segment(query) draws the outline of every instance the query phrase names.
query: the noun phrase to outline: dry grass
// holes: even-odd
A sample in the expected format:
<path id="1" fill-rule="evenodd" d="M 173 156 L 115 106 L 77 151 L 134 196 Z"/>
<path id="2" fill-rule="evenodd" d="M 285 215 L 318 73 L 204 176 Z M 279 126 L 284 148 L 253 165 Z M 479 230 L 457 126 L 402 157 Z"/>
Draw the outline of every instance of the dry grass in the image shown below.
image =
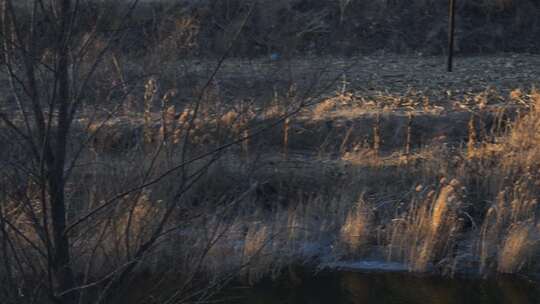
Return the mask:
<path id="1" fill-rule="evenodd" d="M 345 246 L 348 253 L 353 255 L 353 256 L 366 249 L 364 246 L 369 242 L 371 234 L 373 228 L 370 226 L 372 221 L 372 212 L 365 202 L 361 198 L 348 214 L 342 227 L 341 228 L 339 241 Z"/>
<path id="2" fill-rule="evenodd" d="M 340 91 L 297 119 L 273 130 L 275 141 L 253 141 L 240 147 L 245 159 L 253 159 L 246 151 L 257 157 L 263 168 L 270 162 L 273 171 L 262 170 L 260 178 L 270 179 L 278 196 L 263 193 L 264 204 L 277 205 L 286 201 L 289 207 L 272 209 L 270 214 L 255 203 L 262 198 L 249 198 L 255 202 L 243 212 L 256 215 L 256 219 L 243 215 L 236 219 L 235 227 L 241 227 L 243 222 L 249 223 L 246 233 L 236 232 L 226 242 L 244 244 L 241 250 L 234 246 L 224 251 L 247 258 L 253 267 L 247 267 L 249 282 L 285 265 L 284 256 L 300 260 L 306 246 L 317 243 L 333 243 L 335 248 L 325 253 L 341 258 L 370 255 L 373 248 L 384 247 L 389 260 L 404 262 L 413 271 L 440 270 L 450 274 L 460 267 L 477 263 L 480 273 L 527 271 L 535 267 L 537 225 L 535 193 L 538 186 L 534 170 L 540 163 L 539 138 L 536 133 L 540 119 L 536 104 L 540 99 L 536 90 L 526 93 L 522 90 L 511 90 L 508 101 L 511 105 L 498 105 L 494 102 L 505 98 L 492 89 L 457 102 L 463 110 L 463 115 L 451 104 L 434 112 L 432 104 L 412 91 L 404 97 L 378 100 L 384 106 L 371 108 L 352 94 Z M 275 101 L 272 107 L 260 110 L 255 107 L 238 106 L 232 109 L 222 110 L 209 106 L 203 106 L 192 130 L 194 142 L 209 144 L 222 136 L 237 138 L 246 132 L 246 126 L 270 120 L 284 111 Z M 332 143 L 336 143 L 339 160 L 330 161 L 323 158 L 302 160 L 294 154 L 301 141 L 312 140 L 304 149 L 327 147 L 332 152 Z M 172 133 L 176 143 L 192 110 L 188 107 L 176 114 L 177 121 L 166 128 Z M 336 119 L 341 112 L 354 105 L 362 107 L 356 115 L 356 126 L 344 122 L 352 120 L 351 115 Z M 309 139 L 298 131 L 318 124 L 324 136 Z M 372 193 L 371 198 L 357 200 L 353 198 L 359 191 Z M 478 201 L 478 196 L 464 195 L 474 191 L 482 194 L 483 201 L 496 201 L 491 205 Z M 387 195 L 399 197 L 393 201 L 380 203 L 377 198 Z M 391 103 L 397 114 L 383 114 Z M 260 155 L 261 142 L 272 150 Z M 442 176 L 455 176 L 449 181 L 434 182 Z M 358 191 L 339 186 L 340 182 L 353 187 L 361 186 Z M 294 196 L 303 191 L 310 193 L 307 199 Z M 433 126 L 446 132 L 425 133 Z M 245 174 L 231 167 L 238 180 Z M 400 132 L 389 136 L 388 132 L 397 125 Z M 321 161 L 326 162 L 328 170 L 320 170 Z M 330 128 L 326 122 L 330 118 L 335 119 Z M 403 116 L 398 110 L 403 108 L 408 109 Z M 275 157 L 281 152 L 285 152 L 285 158 Z M 168 108 L 165 117 L 173 117 Z M 160 125 L 152 127 L 159 134 Z M 394 183 L 396 187 L 387 187 L 387 183 Z M 417 184 L 425 185 L 413 191 Z M 385 237 L 373 237 L 382 233 Z"/>
<path id="3" fill-rule="evenodd" d="M 503 273 L 516 273 L 522 270 L 529 261 L 530 263 L 530 259 L 535 257 L 535 254 L 538 254 L 538 228 L 534 225 L 523 223 L 523 224 L 510 227 L 507 235 L 503 242 L 498 255 L 497 266 L 497 271 Z"/>
<path id="4" fill-rule="evenodd" d="M 491 89 L 444 105 L 436 105 L 412 90 L 402 96 L 368 97 L 343 90 L 314 107 L 259 136 L 226 151 L 182 199 L 168 228 L 175 232 L 162 238 L 142 264 L 141 271 L 180 273 L 217 280 L 236 272 L 246 283 L 252 284 L 267 276 L 276 276 L 290 265 L 356 259 L 386 259 L 403 263 L 413 272 L 434 271 L 450 275 L 465 269 L 472 269 L 486 275 L 493 273 L 533 273 L 540 270 L 540 227 L 537 198 L 540 193 L 540 135 L 540 94 L 535 90 L 514 90 L 506 97 Z M 90 131 L 97 131 L 91 155 L 83 156 L 93 165 L 76 172 L 79 208 L 89 210 L 140 177 L 140 168 L 153 162 L 158 172 L 179 161 L 181 148 L 188 131 L 195 153 L 247 135 L 258 127 L 274 121 L 285 112 L 283 101 L 273 100 L 268 108 L 244 101 L 231 104 L 203 102 L 196 117 L 194 106 L 173 104 L 174 91 L 160 92 L 152 79 L 147 85 L 141 112 L 90 126 Z M 79 238 L 73 245 L 75 271 L 86 274 L 89 281 L 118 266 L 149 238 L 165 208 L 164 202 L 180 176 L 174 176 L 163 184 L 126 197 L 98 217 L 92 229 L 77 231 Z M 27 238 L 38 242 L 20 208 L 8 214 Z M 29 201 L 38 200 L 30 183 L 21 188 Z M 38 204 L 28 204 L 34 213 L 40 213 Z M 163 154 L 155 144 L 160 142 L 166 142 Z M 187 172 L 195 172 L 202 163 L 196 163 Z M 195 214 L 194 218 L 186 220 L 186 213 Z M 366 98 L 375 98 L 374 104 L 366 102 Z M 234 209 L 224 206 L 234 201 Z M 107 170 L 99 169 L 106 163 Z"/>
<path id="5" fill-rule="evenodd" d="M 389 229 L 388 250 L 388 259 L 405 262 L 412 271 L 424 272 L 443 262 L 452 265 L 451 257 L 454 252 L 457 239 L 461 231 L 461 224 L 459 212 L 462 204 L 460 196 L 461 191 L 460 184 L 457 180 L 453 180 L 448 184 L 441 180 L 440 191 L 430 190 L 419 186 L 418 190 L 422 192 L 410 205 L 403 215 L 393 219 Z"/>

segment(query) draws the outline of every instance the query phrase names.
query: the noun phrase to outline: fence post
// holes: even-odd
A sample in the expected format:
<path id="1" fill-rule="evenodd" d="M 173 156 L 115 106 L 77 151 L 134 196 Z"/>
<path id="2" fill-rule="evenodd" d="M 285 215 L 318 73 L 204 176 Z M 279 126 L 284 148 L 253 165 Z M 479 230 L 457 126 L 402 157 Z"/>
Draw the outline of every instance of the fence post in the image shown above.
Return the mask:
<path id="1" fill-rule="evenodd" d="M 453 57 L 454 47 L 455 19 L 455 0 L 449 0 L 449 18 L 448 39 L 448 53 L 447 70 L 448 72 L 452 72 L 453 66 Z"/>

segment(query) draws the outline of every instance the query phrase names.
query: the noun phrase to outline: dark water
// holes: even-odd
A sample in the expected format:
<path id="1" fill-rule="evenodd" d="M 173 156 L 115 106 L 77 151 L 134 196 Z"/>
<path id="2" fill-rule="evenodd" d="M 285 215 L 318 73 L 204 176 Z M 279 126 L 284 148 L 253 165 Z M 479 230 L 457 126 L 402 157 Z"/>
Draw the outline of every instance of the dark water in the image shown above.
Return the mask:
<path id="1" fill-rule="evenodd" d="M 507 277 L 489 280 L 465 279 L 446 279 L 438 277 L 423 277 L 402 273 L 363 273 L 343 271 L 344 272 L 323 273 L 316 275 L 303 275 L 301 279 L 298 275 L 273 282 L 264 282 L 251 288 L 235 289 L 233 293 L 237 296 L 226 303 L 253 304 L 316 304 L 320 303 L 383 304 L 528 304 L 540 304 L 540 285 L 529 281 Z"/>

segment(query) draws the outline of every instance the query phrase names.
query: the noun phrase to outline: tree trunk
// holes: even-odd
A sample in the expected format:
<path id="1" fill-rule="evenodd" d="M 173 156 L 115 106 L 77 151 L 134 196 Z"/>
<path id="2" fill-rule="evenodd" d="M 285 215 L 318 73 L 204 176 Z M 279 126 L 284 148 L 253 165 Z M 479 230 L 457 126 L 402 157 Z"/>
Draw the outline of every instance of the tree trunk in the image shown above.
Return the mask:
<path id="1" fill-rule="evenodd" d="M 63 185 L 63 178 L 60 176 L 50 176 L 49 184 L 51 201 L 51 218 L 53 229 L 53 233 L 54 253 L 52 267 L 56 285 L 56 292 L 61 294 L 67 291 L 74 289 L 76 285 L 73 272 L 71 265 L 70 244 L 68 237 L 65 233 L 66 221 L 65 199 Z M 68 292 L 60 297 L 62 303 L 76 303 L 76 294 L 73 292 Z"/>
<path id="2" fill-rule="evenodd" d="M 53 162 L 49 164 L 48 184 L 50 195 L 54 250 L 53 263 L 53 273 L 57 286 L 56 292 L 61 294 L 60 301 L 67 304 L 76 303 L 77 297 L 74 291 L 76 284 L 71 264 L 70 241 L 65 232 L 66 223 L 65 181 L 64 174 L 66 159 L 67 139 L 70 128 L 69 110 L 70 106 L 69 53 L 69 45 L 71 21 L 71 0 L 58 0 L 60 16 L 60 22 L 56 51 L 58 63 L 56 68 L 57 90 L 57 97 L 54 102 L 58 109 L 56 131 L 53 135 L 54 141 L 52 150 L 54 154 L 48 158 Z"/>

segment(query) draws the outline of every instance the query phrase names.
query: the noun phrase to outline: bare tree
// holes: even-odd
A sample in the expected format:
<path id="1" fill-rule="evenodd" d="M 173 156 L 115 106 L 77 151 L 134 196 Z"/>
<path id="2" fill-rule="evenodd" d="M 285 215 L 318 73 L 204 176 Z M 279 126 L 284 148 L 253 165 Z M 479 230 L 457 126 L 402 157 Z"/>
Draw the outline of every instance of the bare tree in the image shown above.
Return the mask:
<path id="1" fill-rule="evenodd" d="M 144 118 L 150 132 L 155 129 L 151 112 L 153 103 L 160 99 L 162 106 L 158 120 L 161 136 L 149 136 L 149 149 L 142 149 L 118 178 L 112 173 L 104 180 L 100 180 L 102 164 L 95 158 L 95 144 L 104 130 L 139 87 L 131 84 L 116 53 L 129 33 L 126 28 L 138 4 L 138 0 L 120 3 L 110 0 L 120 14 L 112 21 L 107 18 L 107 7 L 97 5 L 91 0 L 29 0 L 25 2 L 1 0 L 0 36 L 3 74 L 9 87 L 3 88 L 0 106 L 0 186 L 0 256 L 2 261 L 0 277 L 3 286 L 13 286 L 0 291 L 15 298 L 16 303 L 42 301 L 45 297 L 53 303 L 109 303 L 120 296 L 127 283 L 136 281 L 138 268 L 146 261 L 166 251 L 160 244 L 166 237 L 205 216 L 204 211 L 193 209 L 186 203 L 190 190 L 208 173 L 208 169 L 222 156 L 224 151 L 279 125 L 315 100 L 307 96 L 320 93 L 307 90 L 295 105 L 271 122 L 254 129 L 246 116 L 237 115 L 242 127 L 232 138 L 220 138 L 210 148 L 198 149 L 194 139 L 204 107 L 203 101 L 223 64 L 251 16 L 255 4 L 247 3 L 246 13 L 236 25 L 223 54 L 191 103 L 177 116 L 171 103 L 176 91 L 162 88 L 150 71 L 132 78 L 133 82 L 145 82 L 144 102 L 149 115 Z M 191 255 L 180 286 L 163 292 L 168 303 L 180 303 L 194 295 L 204 298 L 210 294 L 193 284 L 205 258 L 219 236 L 228 230 L 220 220 L 216 228 L 209 228 L 208 237 Z M 218 214 L 226 214 L 253 189 L 249 188 L 236 196 L 219 195 L 212 199 Z M 307 23 L 301 33 L 320 30 L 322 17 Z M 148 203 L 151 192 L 160 190 L 162 194 L 154 203 Z M 179 134 L 174 134 L 169 125 L 174 118 Z M 189 239 L 183 238 L 182 242 L 189 248 Z M 92 99 L 104 98 L 100 103 Z M 114 162 L 106 166 L 116 168 Z"/>
<path id="2" fill-rule="evenodd" d="M 67 232 L 68 206 L 66 199 L 67 184 L 78 154 L 71 152 L 70 138 L 73 134 L 73 124 L 82 107 L 92 80 L 114 41 L 122 34 L 115 29 L 106 43 L 91 62 L 85 60 L 85 55 L 97 38 L 97 24 L 80 24 L 77 19 L 86 17 L 84 7 L 89 5 L 91 1 L 53 0 L 36 0 L 23 2 L 2 0 L 1 12 L 3 69 L 10 85 L 11 104 L 5 104 L 0 115 L 1 120 L 20 141 L 21 151 L 29 156 L 28 164 L 23 164 L 24 171 L 39 191 L 38 207 L 28 198 L 20 207 L 29 210 L 31 225 L 39 240 L 27 240 L 45 259 L 46 284 L 50 292 L 49 297 L 58 303 L 75 303 L 77 298 L 75 273 L 72 266 L 71 239 Z M 6 215 L 2 213 L 4 242 L 10 242 L 6 229 L 16 227 L 15 223 L 10 223 Z M 137 4 L 135 0 L 126 6 L 126 18 L 130 15 Z M 84 31 L 89 36 L 83 41 L 80 34 Z"/>
<path id="3" fill-rule="evenodd" d="M 158 251 L 158 242 L 187 223 L 205 215 L 183 206 L 184 196 L 199 181 L 224 150 L 241 142 L 244 138 L 235 139 L 204 153 L 192 153 L 193 133 L 202 110 L 202 99 L 251 14 L 249 10 L 208 80 L 190 106 L 178 139 L 178 159 L 172 159 L 171 132 L 166 127 L 173 115 L 166 115 L 174 92 L 161 89 L 154 78 L 147 82 L 144 97 L 150 105 L 156 99 L 162 99 L 161 137 L 150 143 L 151 148 L 135 159 L 143 164 L 141 168 L 126 169 L 135 177 L 125 179 L 122 186 L 109 191 L 106 184 L 94 180 L 95 187 L 102 187 L 103 196 L 95 189 L 92 198 L 80 194 L 86 175 L 95 179 L 100 175 L 97 162 L 81 163 L 91 160 L 94 142 L 110 120 L 115 117 L 133 89 L 123 76 L 121 64 L 113 51 L 127 34 L 125 27 L 138 5 L 138 0 L 117 4 L 120 15 L 112 22 L 107 19 L 106 6 L 96 6 L 91 0 L 33 0 L 22 3 L 9 0 L 1 0 L 1 19 L 2 67 L 9 86 L 0 105 L 0 141 L 11 146 L 2 150 L 2 183 L 0 209 L 0 241 L 3 270 L 0 275 L 3 286 L 13 286 L 3 290 L 7 296 L 14 297 L 17 303 L 43 301 L 44 297 L 55 303 L 107 303 L 119 297 L 126 282 L 133 279 L 137 267 Z M 212 245 L 224 230 L 220 228 L 212 231 L 206 243 L 199 244 L 192 254 L 188 273 L 182 273 L 183 282 L 179 288 L 163 292 L 171 303 L 180 302 L 201 291 L 191 286 Z M 147 194 L 153 186 L 165 189 L 160 205 L 148 206 Z M 112 62 L 119 80 L 105 85 L 99 83 L 108 78 L 107 62 Z M 223 206 L 225 213 L 238 199 L 217 197 L 217 206 Z M 90 99 L 101 96 L 94 91 L 104 90 L 110 104 L 98 103 Z M 101 256 L 102 261 L 99 270 L 95 269 Z M 99 29 L 112 24 L 104 33 Z M 89 173 L 80 167 L 96 171 Z"/>

